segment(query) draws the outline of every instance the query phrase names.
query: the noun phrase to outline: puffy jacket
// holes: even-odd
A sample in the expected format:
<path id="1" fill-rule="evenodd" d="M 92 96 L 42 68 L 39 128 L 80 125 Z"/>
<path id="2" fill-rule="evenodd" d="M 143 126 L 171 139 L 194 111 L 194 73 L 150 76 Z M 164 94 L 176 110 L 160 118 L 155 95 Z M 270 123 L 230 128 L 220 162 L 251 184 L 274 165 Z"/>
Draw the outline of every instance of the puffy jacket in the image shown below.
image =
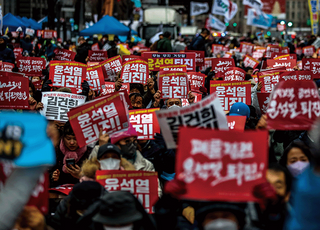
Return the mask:
<path id="1" fill-rule="evenodd" d="M 5 49 L 1 51 L 0 49 L 0 60 L 4 62 L 15 63 L 15 58 L 14 53 L 11 49 L 7 48 L 5 48 Z"/>

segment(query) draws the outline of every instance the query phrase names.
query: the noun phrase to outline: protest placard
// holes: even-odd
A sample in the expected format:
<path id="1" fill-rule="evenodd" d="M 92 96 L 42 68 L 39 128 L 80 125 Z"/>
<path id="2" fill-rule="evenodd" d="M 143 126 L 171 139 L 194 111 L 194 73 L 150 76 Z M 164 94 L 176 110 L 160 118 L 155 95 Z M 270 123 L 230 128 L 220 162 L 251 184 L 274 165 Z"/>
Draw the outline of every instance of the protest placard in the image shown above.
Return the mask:
<path id="1" fill-rule="evenodd" d="M 300 81 L 304 80 L 308 80 L 312 81 L 313 79 L 313 75 L 311 71 L 289 71 L 282 73 L 280 76 L 280 81 L 282 80 L 286 81 L 289 80 Z"/>
<path id="2" fill-rule="evenodd" d="M 284 70 L 266 70 L 268 71 L 263 71 L 258 73 L 258 78 L 259 82 L 262 82 L 262 86 L 261 91 L 263 93 L 270 93 L 278 82 L 280 81 L 280 75 L 286 71 Z"/>
<path id="3" fill-rule="evenodd" d="M 158 199 L 158 176 L 157 172 L 132 171 L 108 170 L 98 170 L 96 173 L 96 181 L 102 185 L 106 190 L 110 192 L 115 191 L 127 191 L 133 194 L 140 201 L 142 205 L 145 209 L 147 213 L 151 214 L 155 212 L 152 207 Z"/>
<path id="4" fill-rule="evenodd" d="M 154 135 L 157 133 L 160 133 L 160 128 L 156 115 L 155 111 L 159 110 L 159 108 L 156 108 L 152 109 L 146 109 L 130 110 L 129 112 L 129 116 L 130 122 L 135 129 L 138 135 L 137 139 L 140 140 L 150 140 L 154 139 Z"/>
<path id="5" fill-rule="evenodd" d="M 320 58 L 305 58 L 301 60 L 303 61 L 302 62 L 303 70 L 308 70 L 312 72 L 314 80 L 315 79 L 320 78 Z"/>
<path id="6" fill-rule="evenodd" d="M 0 71 L 0 108 L 3 109 L 29 109 L 29 105 L 28 101 L 29 95 L 29 81 L 28 77 L 23 74 L 8 72 L 6 72 Z"/>
<path id="7" fill-rule="evenodd" d="M 21 48 L 14 48 L 13 53 L 14 51 L 14 55 L 16 59 L 20 56 L 22 55 L 23 49 Z"/>
<path id="8" fill-rule="evenodd" d="M 237 102 L 242 102 L 248 105 L 251 105 L 251 82 L 249 81 L 230 82 L 222 81 L 210 81 L 210 93 L 212 93 L 216 92 L 221 104 L 224 111 L 229 111 L 232 105 Z"/>
<path id="9" fill-rule="evenodd" d="M 108 56 L 107 51 L 94 51 L 90 50 L 88 51 L 89 61 L 92 62 L 100 62 L 104 61 L 108 59 Z"/>
<path id="10" fill-rule="evenodd" d="M 172 65 L 168 66 L 164 66 L 160 67 L 160 71 L 176 71 L 187 72 L 187 70 L 186 65 Z"/>
<path id="11" fill-rule="evenodd" d="M 98 64 L 100 65 L 97 65 L 90 67 L 87 68 L 86 77 L 87 77 L 86 79 L 91 89 L 94 91 L 102 90 L 104 88 L 105 82 L 104 78 L 103 69 L 102 70 L 103 65 L 102 64 Z"/>
<path id="12" fill-rule="evenodd" d="M 36 57 L 28 57 L 20 56 L 16 59 L 17 65 L 18 69 L 19 67 L 19 72 L 22 73 L 26 74 L 28 76 L 42 76 L 42 70 L 46 68 L 46 61 L 44 58 Z"/>
<path id="13" fill-rule="evenodd" d="M 266 51 L 266 48 L 262 47 L 256 47 L 254 53 L 253 51 L 252 57 L 257 60 L 261 59 L 261 57 L 262 59 Z"/>
<path id="14" fill-rule="evenodd" d="M 297 55 L 301 55 L 303 53 L 302 48 L 297 48 L 296 47 L 295 52 Z"/>
<path id="15" fill-rule="evenodd" d="M 40 114 L 44 116 L 49 120 L 55 120 L 59 121 L 66 122 L 68 121 L 68 117 L 67 114 L 70 110 L 71 109 L 81 105 L 85 103 L 86 97 L 86 96 L 68 93 L 60 92 L 43 92 L 42 95 L 42 101 L 44 109 L 40 110 Z"/>
<path id="16" fill-rule="evenodd" d="M 108 59 L 100 64 L 104 66 L 102 67 L 104 75 L 105 81 L 115 81 L 115 79 L 117 76 L 119 72 L 122 68 L 122 61 L 120 56 L 116 56 Z"/>
<path id="17" fill-rule="evenodd" d="M 193 92 L 191 93 L 195 96 L 194 103 L 198 102 L 202 100 L 202 94 Z M 190 104 L 188 99 L 181 99 L 182 103 L 182 107 L 189 106 Z"/>
<path id="18" fill-rule="evenodd" d="M 36 91 L 41 91 L 42 89 L 42 80 L 35 80 L 37 81 L 32 81 L 32 83 L 34 86 Z"/>
<path id="19" fill-rule="evenodd" d="M 180 65 L 186 65 L 187 67 L 187 71 L 195 71 L 196 67 L 195 58 L 195 53 L 188 52 L 184 53 L 174 52 L 167 53 L 163 52 L 146 52 L 142 54 L 142 57 L 148 59 L 149 70 L 154 71 L 159 71 L 161 66 Z"/>
<path id="20" fill-rule="evenodd" d="M 181 199 L 239 202 L 255 201 L 257 199 L 252 195 L 253 186 L 266 182 L 265 175 L 266 175 L 268 155 L 268 131 L 248 131 L 244 132 L 230 131 L 206 130 L 202 130 L 186 127 L 180 129 L 176 163 L 176 177 L 182 180 L 186 183 L 186 194 L 182 195 Z"/>
<path id="21" fill-rule="evenodd" d="M 92 45 L 91 48 L 92 51 L 99 51 L 100 50 L 99 45 L 99 43 L 96 43 Z"/>
<path id="22" fill-rule="evenodd" d="M 303 51 L 304 56 L 312 56 L 315 52 L 316 51 L 314 46 L 307 46 L 302 48 L 302 53 Z"/>
<path id="23" fill-rule="evenodd" d="M 122 58 L 123 62 L 125 62 L 136 59 L 141 59 L 141 56 L 133 55 L 123 55 Z"/>
<path id="24" fill-rule="evenodd" d="M 57 31 L 51 30 L 37 30 L 37 37 L 41 37 L 45 39 L 50 39 L 57 38 Z"/>
<path id="25" fill-rule="evenodd" d="M 50 66 L 49 79 L 51 79 L 53 88 L 54 87 L 66 87 L 71 89 L 73 93 L 81 93 L 81 84 L 83 80 L 86 80 L 86 75 L 87 67 L 85 64 L 76 62 L 60 61 L 50 61 Z"/>
<path id="26" fill-rule="evenodd" d="M 250 67 L 254 69 L 257 67 L 260 62 L 255 59 L 254 58 L 249 56 L 250 55 L 246 55 L 244 58 L 243 63 L 245 67 Z"/>
<path id="27" fill-rule="evenodd" d="M 290 49 L 287 47 L 282 47 L 281 53 L 285 54 L 289 54 L 290 53 Z"/>
<path id="28" fill-rule="evenodd" d="M 281 47 L 278 45 L 268 45 L 266 51 L 265 56 L 266 58 L 270 58 L 272 57 L 272 53 L 280 53 L 281 51 Z"/>
<path id="29" fill-rule="evenodd" d="M 270 100 L 270 93 L 265 93 L 257 92 L 258 101 L 261 113 L 264 114 L 266 114 L 268 105 Z"/>
<path id="30" fill-rule="evenodd" d="M 208 128 L 215 129 L 228 130 L 228 126 L 225 114 L 222 108 L 218 98 L 215 93 L 210 95 L 202 100 L 192 105 L 181 108 L 164 110 L 156 111 L 156 113 L 165 142 L 168 149 L 176 148 L 176 146 L 179 129 L 182 126 L 187 126 L 201 128 Z"/>
<path id="31" fill-rule="evenodd" d="M 204 65 L 205 57 L 205 52 L 203 51 L 189 50 L 185 50 L 185 52 L 194 52 L 196 55 L 196 60 L 195 58 L 196 64 L 196 66 L 200 67 Z"/>
<path id="32" fill-rule="evenodd" d="M 276 87 L 271 95 L 269 105 L 267 111 L 268 121 L 267 123 L 268 129 L 285 130 L 306 130 L 310 129 L 315 120 L 320 116 L 320 100 L 318 90 L 314 82 L 312 81 L 281 81 Z"/>
<path id="33" fill-rule="evenodd" d="M 246 72 L 240 68 L 238 67 L 231 67 L 229 68 L 228 68 L 224 74 L 224 81 L 244 81 L 245 79 Z"/>
<path id="34" fill-rule="evenodd" d="M 12 70 L 15 66 L 13 63 L 3 62 L 2 63 L 2 67 L 1 71 L 12 72 Z"/>
<path id="35" fill-rule="evenodd" d="M 117 92 L 97 99 L 72 109 L 68 113 L 70 123 L 76 136 L 77 141 L 80 148 L 84 146 L 94 142 L 98 140 L 100 129 L 109 134 L 127 129 L 129 127 L 128 114 L 128 110 L 125 103 L 125 99 L 122 93 Z"/>
<path id="36" fill-rule="evenodd" d="M 188 79 L 190 83 L 190 89 L 191 91 L 201 93 L 200 88 L 200 87 L 204 87 L 206 76 L 206 75 L 196 72 L 188 72 Z"/>
<path id="37" fill-rule="evenodd" d="M 245 116 L 226 116 L 228 124 L 229 130 L 240 131 L 244 131 L 247 117 Z"/>
<path id="38" fill-rule="evenodd" d="M 297 55 L 295 54 L 284 54 L 286 55 L 280 54 L 282 55 L 278 54 L 280 55 L 274 53 L 273 58 L 275 60 L 295 60 L 293 59 L 297 60 Z"/>
<path id="39" fill-rule="evenodd" d="M 70 51 L 66 49 L 62 49 L 56 48 L 54 51 L 55 55 L 54 58 L 55 60 L 68 61 L 74 61 L 74 59 L 76 55 L 76 53 L 72 51 Z"/>
<path id="40" fill-rule="evenodd" d="M 252 55 L 252 54 L 254 50 L 254 44 L 243 42 L 241 42 L 240 45 L 240 53 L 242 53 Z"/>
<path id="41" fill-rule="evenodd" d="M 186 72 L 182 72 L 174 71 L 176 72 L 166 71 L 159 71 L 158 87 L 161 92 L 161 98 L 163 99 L 178 98 L 186 98 L 188 97 L 189 87 L 188 77 Z"/>
<path id="42" fill-rule="evenodd" d="M 223 45 L 213 44 L 212 47 L 212 51 L 213 55 L 217 55 L 218 54 L 222 51 L 223 51 Z"/>
<path id="43" fill-rule="evenodd" d="M 229 69 L 231 67 L 235 67 L 235 63 L 233 58 L 215 58 L 213 59 L 212 60 L 212 71 L 216 72 L 215 73 L 215 77 L 220 77 L 224 78 L 224 74 L 228 68 Z"/>
<path id="44" fill-rule="evenodd" d="M 296 60 L 294 59 L 286 60 L 282 60 L 268 59 L 267 62 L 267 66 L 271 68 L 275 68 L 284 67 L 288 70 L 293 70 L 293 69 L 296 65 Z"/>
<path id="45" fill-rule="evenodd" d="M 149 77 L 149 73 L 148 62 L 145 61 L 140 59 L 136 59 L 124 63 L 122 67 L 121 75 L 121 79 L 122 79 L 124 83 L 131 83 L 146 84 Z"/>
<path id="46" fill-rule="evenodd" d="M 115 91 L 115 82 L 105 82 L 105 88 L 103 88 L 101 93 L 102 95 L 106 95 L 112 93 L 116 92 Z M 128 83 L 122 83 L 122 87 L 121 85 L 120 91 L 124 90 L 127 91 L 128 95 L 130 92 L 130 84 Z"/>
<path id="47" fill-rule="evenodd" d="M 204 65 L 205 66 L 200 67 L 200 71 L 204 71 L 208 68 L 211 68 L 212 70 L 212 60 L 215 58 L 211 57 L 208 57 L 210 58 L 205 58 Z"/>

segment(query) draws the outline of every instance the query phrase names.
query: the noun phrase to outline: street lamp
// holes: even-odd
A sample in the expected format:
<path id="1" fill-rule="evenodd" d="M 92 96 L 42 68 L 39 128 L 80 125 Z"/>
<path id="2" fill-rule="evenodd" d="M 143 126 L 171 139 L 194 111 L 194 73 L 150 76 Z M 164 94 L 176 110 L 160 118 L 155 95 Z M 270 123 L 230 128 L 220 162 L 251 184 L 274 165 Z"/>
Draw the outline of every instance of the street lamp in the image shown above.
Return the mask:
<path id="1" fill-rule="evenodd" d="M 292 27 L 293 25 L 293 23 L 292 22 L 288 22 L 288 27 Z"/>
<path id="2" fill-rule="evenodd" d="M 286 24 L 284 23 L 286 22 L 282 20 L 280 23 L 282 25 Z"/>

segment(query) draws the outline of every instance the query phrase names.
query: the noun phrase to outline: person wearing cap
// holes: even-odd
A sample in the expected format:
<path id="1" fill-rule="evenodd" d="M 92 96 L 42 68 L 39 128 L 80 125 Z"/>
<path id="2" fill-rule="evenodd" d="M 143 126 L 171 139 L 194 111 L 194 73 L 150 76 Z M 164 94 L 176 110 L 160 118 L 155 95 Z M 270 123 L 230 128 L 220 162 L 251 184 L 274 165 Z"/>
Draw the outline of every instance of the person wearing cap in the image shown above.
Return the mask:
<path id="1" fill-rule="evenodd" d="M 3 36 L 1 37 L 0 38 L 0 61 L 7 62 L 15 64 L 15 58 L 13 50 L 7 48 L 7 39 Z"/>
<path id="2" fill-rule="evenodd" d="M 238 103 L 234 103 L 231 107 L 228 115 L 231 116 L 245 116 L 246 118 L 245 130 L 246 129 L 255 129 L 257 121 L 255 117 L 256 117 L 256 115 L 255 108 L 252 106 L 251 105 L 249 106 L 242 102 L 236 102 Z M 252 108 L 252 112 L 251 110 Z"/>

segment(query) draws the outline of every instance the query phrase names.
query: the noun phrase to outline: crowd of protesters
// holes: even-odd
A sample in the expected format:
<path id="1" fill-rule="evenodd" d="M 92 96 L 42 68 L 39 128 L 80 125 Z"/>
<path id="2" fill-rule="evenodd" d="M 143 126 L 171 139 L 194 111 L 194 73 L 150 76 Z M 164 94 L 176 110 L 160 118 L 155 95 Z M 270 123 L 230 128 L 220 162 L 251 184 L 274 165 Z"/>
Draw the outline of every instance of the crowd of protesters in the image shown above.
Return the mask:
<path id="1" fill-rule="evenodd" d="M 127 131 L 108 135 L 100 131 L 98 143 L 80 148 L 70 122 L 50 121 L 53 127 L 51 131 L 55 139 L 56 163 L 50 170 L 50 189 L 68 184 L 74 188 L 68 195 L 52 191 L 50 195 L 49 213 L 44 217 L 35 207 L 26 206 L 18 218 L 14 229 L 33 229 L 37 230 L 50 229 L 62 230 L 67 229 L 118 230 L 141 229 L 147 230 L 158 229 L 202 229 L 206 230 L 279 229 L 320 229 L 320 216 L 318 210 L 320 178 L 320 151 L 318 129 L 313 132 L 303 131 L 269 131 L 269 166 L 266 177 L 268 182 L 254 187 L 252 191 L 258 202 L 240 203 L 227 201 L 223 202 L 187 200 L 183 200 L 179 197 L 186 192 L 185 183 L 175 177 L 176 149 L 167 149 L 163 136 L 159 132 L 153 140 L 137 140 L 137 133 L 131 125 Z M 36 91 L 32 83 L 41 77 L 31 77 L 29 88 L 30 93 L 29 102 L 30 110 L 39 111 L 44 107 L 41 101 L 41 92 L 55 91 L 72 92 L 67 88 L 56 89 L 49 78 L 49 62 L 54 59 L 56 47 L 76 51 L 75 62 L 87 63 L 89 51 L 92 45 L 98 43 L 100 49 L 108 52 L 108 58 L 119 55 L 119 39 L 109 41 L 107 35 L 99 39 L 95 36 L 91 39 L 79 38 L 76 45 L 70 41 L 51 39 L 33 38 L 28 35 L 23 38 L 13 37 L 10 33 L 0 37 L 0 61 L 16 64 L 13 48 L 22 47 L 24 56 L 46 58 L 48 68 L 43 70 L 42 91 Z M 97 170 L 123 170 L 154 171 L 158 172 L 158 191 L 159 199 L 154 208 L 154 214 L 147 214 L 138 200 L 130 192 L 119 191 L 110 193 L 94 179 Z M 279 38 L 275 39 L 267 38 L 262 41 L 255 37 L 231 38 L 213 38 L 207 29 L 203 29 L 200 34 L 190 41 L 179 39 L 172 41 L 170 32 L 164 32 L 156 43 L 151 45 L 151 50 L 162 52 L 179 52 L 184 49 L 204 51 L 207 57 L 213 57 L 210 48 L 212 44 L 221 44 L 232 49 L 239 46 L 242 41 L 265 47 L 270 43 L 289 47 L 291 53 L 295 53 L 296 48 L 311 45 L 317 38 L 312 36 L 305 40 L 296 38 L 293 42 Z M 132 109 L 153 108 L 168 109 L 182 107 L 181 99 L 174 98 L 163 101 L 157 85 L 157 72 L 151 72 L 146 85 L 130 83 L 130 97 Z M 245 130 L 267 129 L 268 118 L 261 113 L 259 106 L 255 101 L 256 95 L 261 89 L 261 84 L 257 84 L 252 78 L 253 73 L 260 72 L 262 59 L 256 70 L 243 66 L 242 60 L 233 52 L 236 65 L 246 71 L 246 80 L 251 81 L 252 89 L 252 104 L 236 103 L 231 107 L 230 114 L 247 116 Z M 210 80 L 222 80 L 215 76 L 215 72 L 210 67 L 203 72 L 207 77 L 205 84 L 201 89 L 203 99 L 210 94 Z M 87 82 L 83 81 L 81 94 L 87 96 L 87 101 L 94 100 L 101 92 L 92 91 Z M 119 90 L 124 82 L 119 76 L 115 82 L 115 91 Z M 189 92 L 188 104 L 193 104 L 195 98 L 192 92 Z M 75 159 L 74 164 L 68 164 L 67 159 Z M 19 72 L 18 68 L 14 67 L 12 72 Z M 306 57 L 298 55 L 298 61 Z M 223 53 L 214 55 L 219 58 Z M 141 55 L 136 50 L 134 55 Z M 134 44 L 130 43 L 129 48 Z"/>

